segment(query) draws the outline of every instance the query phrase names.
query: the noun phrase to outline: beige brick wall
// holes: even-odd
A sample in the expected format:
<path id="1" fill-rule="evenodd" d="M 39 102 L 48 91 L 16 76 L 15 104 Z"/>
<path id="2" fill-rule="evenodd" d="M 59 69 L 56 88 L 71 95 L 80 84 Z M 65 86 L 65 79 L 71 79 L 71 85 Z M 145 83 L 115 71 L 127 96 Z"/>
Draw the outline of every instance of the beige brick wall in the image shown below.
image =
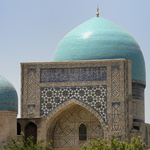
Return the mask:
<path id="1" fill-rule="evenodd" d="M 0 143 L 3 144 L 9 141 L 11 137 L 16 138 L 17 136 L 17 113 L 13 111 L 2 111 L 1 109 L 0 114 Z"/>

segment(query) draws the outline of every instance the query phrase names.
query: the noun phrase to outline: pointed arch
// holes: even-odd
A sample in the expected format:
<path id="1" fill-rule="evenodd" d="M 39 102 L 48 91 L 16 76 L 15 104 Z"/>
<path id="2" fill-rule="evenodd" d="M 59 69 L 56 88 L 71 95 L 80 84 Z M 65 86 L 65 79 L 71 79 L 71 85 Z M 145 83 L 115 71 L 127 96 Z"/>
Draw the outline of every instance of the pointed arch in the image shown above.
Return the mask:
<path id="1" fill-rule="evenodd" d="M 78 100 L 73 98 L 74 99 L 71 99 L 65 102 L 60 105 L 47 115 L 47 126 L 49 126 L 49 122 L 50 124 L 51 120 L 55 120 L 53 119 L 60 114 L 65 110 L 66 110 L 70 107 L 76 104 L 81 106 L 89 111 L 96 116 L 101 123 L 104 130 L 106 129 L 106 124 L 103 119 L 98 113 L 97 111 L 96 111 L 92 108 L 86 104 Z"/>
<path id="2" fill-rule="evenodd" d="M 68 149 L 76 147 L 82 147 L 88 141 L 96 140 L 96 139 L 105 137 L 104 136 L 104 132 L 101 126 L 101 125 L 100 121 L 96 118 L 96 116 L 89 111 L 83 107 L 77 104 L 75 104 L 66 110 L 65 110 L 58 116 L 54 119 L 56 121 L 55 125 L 53 122 L 50 127 L 53 125 L 54 125 L 54 127 L 52 131 L 50 133 L 52 137 L 53 138 L 48 140 L 53 140 L 54 148 L 64 148 Z M 48 133 L 50 131 L 49 129 Z"/>
<path id="3" fill-rule="evenodd" d="M 104 121 L 98 113 L 99 112 L 97 112 L 93 109 L 84 103 L 80 101 L 73 98 L 74 99 L 71 99 L 65 102 L 56 108 L 56 109 L 49 113 L 49 114 L 46 118 L 47 121 L 46 130 L 47 133 L 46 138 L 47 136 L 46 141 L 49 142 L 49 140 L 53 139 L 53 137 L 55 126 L 59 118 L 59 116 L 68 109 L 76 105 L 80 106 L 85 109 L 89 112 L 94 116 L 96 117 L 94 118 L 97 118 L 101 125 L 100 126 L 101 130 L 103 130 L 103 132 L 108 132 L 107 131 L 106 129 L 107 127 Z M 103 134 L 106 135 L 105 133 Z"/>

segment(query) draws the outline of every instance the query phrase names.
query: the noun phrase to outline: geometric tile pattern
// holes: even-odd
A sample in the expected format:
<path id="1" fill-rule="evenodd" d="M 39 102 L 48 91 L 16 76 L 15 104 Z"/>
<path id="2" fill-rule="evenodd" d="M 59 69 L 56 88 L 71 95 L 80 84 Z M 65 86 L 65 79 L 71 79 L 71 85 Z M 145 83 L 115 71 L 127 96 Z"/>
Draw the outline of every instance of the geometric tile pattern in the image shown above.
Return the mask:
<path id="1" fill-rule="evenodd" d="M 68 87 L 45 87 L 41 88 L 41 116 L 46 116 L 53 110 L 61 104 L 66 101 L 68 101 L 73 98 L 82 102 L 86 104 L 90 107 L 97 111 L 103 119 L 106 124 L 107 120 L 107 89 L 106 85 L 99 85 L 97 86 L 90 86 Z"/>
<path id="2" fill-rule="evenodd" d="M 120 94 L 120 70 L 119 66 L 113 66 L 111 67 L 112 73 L 112 96 L 114 97 L 118 97 Z"/>
<path id="3" fill-rule="evenodd" d="M 40 82 L 65 82 L 82 81 L 101 81 L 106 80 L 107 76 L 106 77 L 107 71 L 107 67 L 103 66 L 105 67 L 91 67 L 75 68 L 49 68 L 41 69 L 40 72 Z"/>
<path id="4" fill-rule="evenodd" d="M 89 111 L 78 105 L 79 106 L 75 105 L 77 106 L 72 107 L 68 110 L 62 113 L 57 122 L 53 133 L 54 148 L 72 148 L 81 147 L 85 144 L 89 142 L 89 141 L 96 140 L 99 138 L 103 138 L 104 134 L 100 123 L 98 119 L 91 113 Z M 79 127 L 82 123 L 83 124 L 86 126 L 87 130 L 87 135 L 86 133 L 87 140 L 85 141 L 80 141 L 79 138 Z"/>
<path id="5" fill-rule="evenodd" d="M 32 68 L 28 69 L 28 80 L 27 84 L 28 82 L 28 87 L 27 92 L 28 100 L 35 100 L 36 96 L 35 98 L 36 92 L 36 69 L 35 68 Z"/>

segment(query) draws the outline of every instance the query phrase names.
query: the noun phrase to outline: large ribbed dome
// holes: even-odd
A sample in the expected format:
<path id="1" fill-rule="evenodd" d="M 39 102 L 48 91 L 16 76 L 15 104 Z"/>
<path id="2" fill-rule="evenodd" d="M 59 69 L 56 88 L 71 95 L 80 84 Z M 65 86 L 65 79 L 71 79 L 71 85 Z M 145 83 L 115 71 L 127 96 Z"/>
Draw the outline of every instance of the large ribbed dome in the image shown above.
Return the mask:
<path id="1" fill-rule="evenodd" d="M 132 79 L 134 80 L 138 80 L 144 82 L 145 82 L 145 65 L 143 56 L 139 46 L 137 42 L 125 31 L 118 26 L 107 20 L 103 18 L 95 17 L 83 23 L 74 29 L 70 32 L 62 39 L 57 48 L 54 57 L 53 61 L 59 62 L 62 61 L 72 61 L 91 60 L 112 59 L 116 59 L 123 58 L 128 59 L 132 61 Z"/>
<path id="2" fill-rule="evenodd" d="M 2 76 L 0 74 L 0 110 L 7 110 L 14 111 L 18 111 L 18 99 L 16 91 L 12 84 Z"/>

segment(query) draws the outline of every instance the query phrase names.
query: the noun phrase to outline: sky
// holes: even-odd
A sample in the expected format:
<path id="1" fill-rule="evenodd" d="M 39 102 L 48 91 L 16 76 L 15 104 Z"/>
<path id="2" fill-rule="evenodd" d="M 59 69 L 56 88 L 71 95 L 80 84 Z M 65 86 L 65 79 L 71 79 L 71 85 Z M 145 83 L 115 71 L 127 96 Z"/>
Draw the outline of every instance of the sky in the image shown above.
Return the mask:
<path id="1" fill-rule="evenodd" d="M 97 4 L 100 10 L 100 16 L 109 20 L 118 25 L 131 34 L 136 40 L 140 46 L 145 59 L 146 69 L 146 81 L 145 104 L 145 118 L 147 123 L 150 123 L 150 0 L 56 0 L 0 0 L 0 74 L 10 81 L 13 84 L 17 91 L 19 99 L 20 101 L 20 73 L 20 63 L 25 62 L 47 62 L 52 61 L 53 56 L 56 48 L 62 38 L 70 31 L 78 25 L 95 16 Z"/>

